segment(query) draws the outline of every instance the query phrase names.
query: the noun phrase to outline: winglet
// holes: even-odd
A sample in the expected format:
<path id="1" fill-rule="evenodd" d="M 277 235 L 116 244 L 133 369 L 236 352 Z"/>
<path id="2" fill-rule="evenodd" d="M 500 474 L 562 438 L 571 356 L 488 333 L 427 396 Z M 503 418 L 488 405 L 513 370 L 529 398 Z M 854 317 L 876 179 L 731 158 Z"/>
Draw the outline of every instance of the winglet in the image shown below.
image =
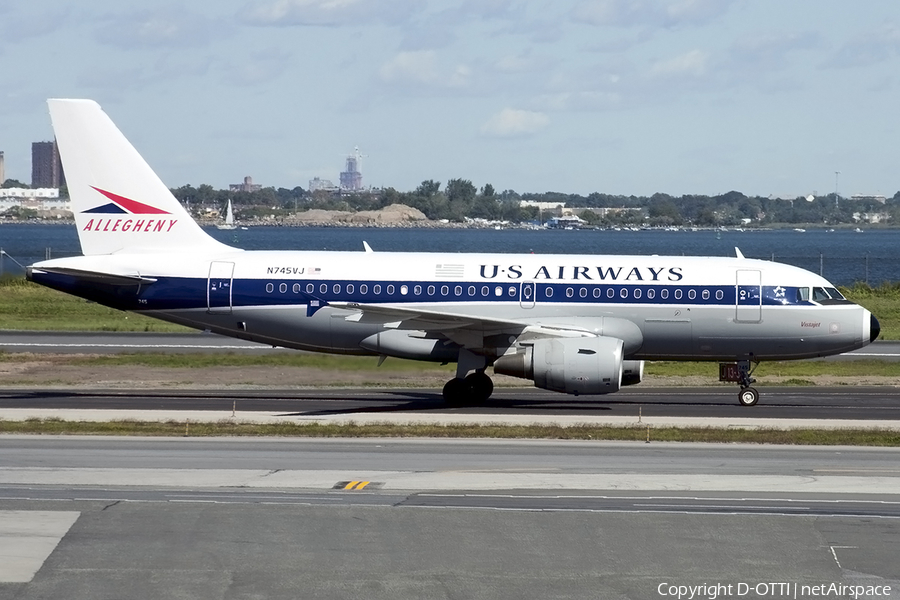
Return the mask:
<path id="1" fill-rule="evenodd" d="M 739 259 L 743 259 L 745 258 L 741 251 L 740 251 L 738 247 L 735 247 L 736 257 Z"/>

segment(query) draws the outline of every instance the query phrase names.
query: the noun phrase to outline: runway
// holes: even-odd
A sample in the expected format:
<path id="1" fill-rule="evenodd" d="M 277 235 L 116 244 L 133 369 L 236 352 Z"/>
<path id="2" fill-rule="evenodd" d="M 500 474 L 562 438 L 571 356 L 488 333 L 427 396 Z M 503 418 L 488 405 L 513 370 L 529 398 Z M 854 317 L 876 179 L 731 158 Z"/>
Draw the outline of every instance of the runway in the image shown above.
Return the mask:
<path id="1" fill-rule="evenodd" d="M 110 438 L 0 435 L 0 599 L 92 598 L 391 598 L 673 598 L 686 589 L 713 585 L 719 598 L 819 598 L 809 590 L 818 585 L 854 586 L 862 598 L 900 595 L 900 449 L 874 448 L 491 440 Z M 733 387 L 653 388 L 638 386 L 607 397 L 582 399 L 527 388 L 499 389 L 485 406 L 447 408 L 436 389 L 259 389 L 146 390 L 0 389 L 0 419 L 34 414 L 81 418 L 139 418 L 190 419 L 251 418 L 296 422 L 430 419 L 442 422 L 520 422 L 717 423 L 724 426 L 803 426 L 808 423 L 871 425 L 900 422 L 900 391 L 885 387 L 763 387 L 759 406 L 738 407 Z M 190 334 L 190 343 L 167 351 L 204 351 L 227 338 Z M 181 343 L 165 335 L 155 339 L 155 347 Z M 106 344 L 127 336 L 98 337 L 91 343 Z"/>
<path id="2" fill-rule="evenodd" d="M 150 439 L 0 436 L 0 531 L 0 539 L 45 540 L 27 575 L 0 582 L 0 598 L 247 598 L 660 598 L 660 586 L 750 585 L 741 598 L 790 597 L 756 585 L 783 582 L 797 592 L 819 583 L 889 587 L 896 595 L 900 581 L 896 558 L 900 543 L 900 455 L 896 449 L 802 448 L 688 444 L 643 444 L 561 441 Z M 371 482 L 362 489 L 348 483 Z"/>
<path id="3" fill-rule="evenodd" d="M 402 421 L 431 418 L 437 422 L 485 420 L 491 422 L 635 422 L 671 422 L 711 424 L 715 419 L 732 426 L 746 419 L 762 426 L 832 421 L 841 426 L 851 423 L 896 427 L 900 421 L 900 389 L 889 387 L 763 387 L 760 403 L 753 407 L 738 406 L 731 386 L 687 388 L 658 388 L 634 386 L 609 396 L 577 398 L 536 389 L 521 388 L 497 389 L 489 402 L 478 406 L 447 407 L 437 389 L 320 388 L 303 390 L 246 390 L 224 389 L 202 390 L 159 390 L 121 389 L 99 390 L 27 389 L 0 389 L 0 418 L 47 416 L 86 418 L 91 411 L 118 416 L 108 418 L 140 418 L 140 414 L 158 414 L 169 418 L 202 420 L 202 412 L 209 412 L 208 420 L 217 420 L 236 412 L 246 420 L 253 414 L 274 420 L 307 420 Z"/>

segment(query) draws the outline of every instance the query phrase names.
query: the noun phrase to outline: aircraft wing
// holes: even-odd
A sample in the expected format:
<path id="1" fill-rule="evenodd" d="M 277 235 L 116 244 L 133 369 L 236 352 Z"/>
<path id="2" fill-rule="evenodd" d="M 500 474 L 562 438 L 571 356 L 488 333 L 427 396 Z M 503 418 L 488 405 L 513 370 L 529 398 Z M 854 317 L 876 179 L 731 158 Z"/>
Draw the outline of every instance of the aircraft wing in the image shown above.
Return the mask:
<path id="1" fill-rule="evenodd" d="M 438 333 L 465 347 L 480 347 L 484 337 L 503 334 L 513 336 L 522 341 L 523 336 L 527 338 L 556 337 L 592 337 L 597 335 L 577 326 L 537 324 L 519 320 L 488 317 L 472 314 L 449 312 L 428 309 L 354 303 L 344 303 L 330 302 L 328 306 L 355 311 L 345 320 L 362 323 L 379 323 L 388 328 L 431 332 Z"/>

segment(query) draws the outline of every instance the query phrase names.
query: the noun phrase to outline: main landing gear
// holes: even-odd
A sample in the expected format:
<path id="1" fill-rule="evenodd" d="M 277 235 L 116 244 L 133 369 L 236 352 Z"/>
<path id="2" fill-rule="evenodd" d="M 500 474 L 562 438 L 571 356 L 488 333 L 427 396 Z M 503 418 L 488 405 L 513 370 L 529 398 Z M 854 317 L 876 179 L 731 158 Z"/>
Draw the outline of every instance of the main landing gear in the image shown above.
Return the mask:
<path id="1" fill-rule="evenodd" d="M 445 384 L 442 394 L 447 404 L 456 406 L 470 404 L 476 404 L 484 402 L 490 397 L 493 391 L 493 382 L 485 372 L 486 360 L 484 356 L 477 355 L 464 348 L 459 352 L 456 377 Z"/>
<path id="2" fill-rule="evenodd" d="M 470 374 L 464 378 L 455 378 L 450 380 L 445 384 L 442 394 L 445 401 L 451 405 L 456 405 L 477 404 L 486 401 L 491 395 L 493 391 L 493 384 L 491 379 L 485 372 L 481 371 Z"/>

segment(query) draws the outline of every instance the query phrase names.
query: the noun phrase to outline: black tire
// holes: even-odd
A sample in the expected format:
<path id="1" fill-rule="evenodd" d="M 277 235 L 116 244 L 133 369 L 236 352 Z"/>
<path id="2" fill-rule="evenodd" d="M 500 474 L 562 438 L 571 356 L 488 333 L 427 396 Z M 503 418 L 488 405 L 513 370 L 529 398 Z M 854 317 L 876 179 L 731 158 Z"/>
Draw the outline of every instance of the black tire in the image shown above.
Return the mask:
<path id="1" fill-rule="evenodd" d="M 464 381 L 470 399 L 474 402 L 484 402 L 490 397 L 493 391 L 493 383 L 489 376 L 482 372 L 476 372 L 467 376 Z"/>
<path id="2" fill-rule="evenodd" d="M 444 399 L 447 404 L 456 406 L 464 404 L 468 395 L 468 387 L 463 379 L 454 378 L 448 381 L 443 388 L 442 394 Z"/>
<path id="3" fill-rule="evenodd" d="M 755 388 L 747 387 L 741 390 L 738 397 L 740 405 L 749 407 L 756 405 L 759 399 L 759 392 Z"/>

